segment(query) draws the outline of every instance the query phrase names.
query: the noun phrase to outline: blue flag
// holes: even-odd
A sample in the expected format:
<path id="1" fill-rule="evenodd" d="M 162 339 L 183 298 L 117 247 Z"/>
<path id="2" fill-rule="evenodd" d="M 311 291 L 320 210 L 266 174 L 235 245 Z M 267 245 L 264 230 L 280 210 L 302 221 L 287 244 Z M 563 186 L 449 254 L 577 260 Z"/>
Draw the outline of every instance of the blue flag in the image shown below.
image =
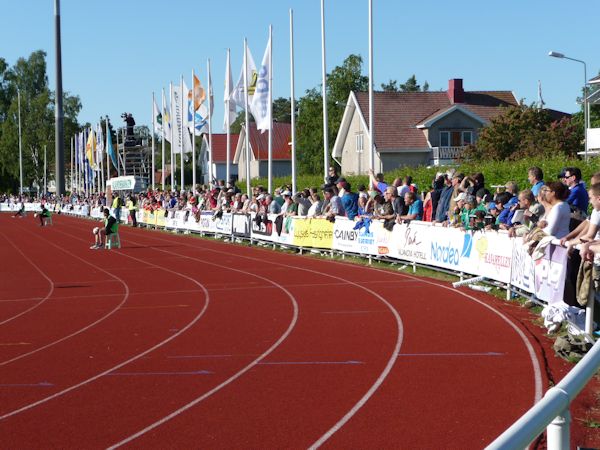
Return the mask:
<path id="1" fill-rule="evenodd" d="M 106 150 L 111 160 L 114 167 L 118 170 L 118 164 L 117 159 L 112 143 L 111 137 L 110 130 L 108 126 L 108 121 L 107 124 L 107 135 Z"/>

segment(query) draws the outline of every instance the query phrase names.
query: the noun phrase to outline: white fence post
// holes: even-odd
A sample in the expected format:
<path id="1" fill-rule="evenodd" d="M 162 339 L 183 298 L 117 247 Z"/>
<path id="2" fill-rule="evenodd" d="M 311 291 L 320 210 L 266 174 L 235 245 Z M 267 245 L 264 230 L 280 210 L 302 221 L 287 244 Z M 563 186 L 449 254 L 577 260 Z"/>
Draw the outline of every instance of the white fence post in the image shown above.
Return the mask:
<path id="1" fill-rule="evenodd" d="M 571 416 L 569 410 L 565 409 L 560 415 L 555 418 L 547 428 L 547 450 L 568 450 L 570 447 L 570 428 Z"/>

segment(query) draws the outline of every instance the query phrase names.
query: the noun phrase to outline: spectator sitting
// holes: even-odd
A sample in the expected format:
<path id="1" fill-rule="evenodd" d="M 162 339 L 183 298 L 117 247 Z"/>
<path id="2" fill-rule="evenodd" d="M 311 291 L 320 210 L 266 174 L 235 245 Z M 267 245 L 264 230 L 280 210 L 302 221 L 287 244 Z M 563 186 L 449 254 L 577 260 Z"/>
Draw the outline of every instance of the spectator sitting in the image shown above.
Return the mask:
<path id="1" fill-rule="evenodd" d="M 281 211 L 281 207 L 275 200 L 274 202 L 273 196 L 269 195 L 265 198 L 265 205 L 267 213 L 272 214 L 279 214 Z"/>
<path id="2" fill-rule="evenodd" d="M 118 232 L 118 223 L 114 216 L 110 215 L 110 212 L 108 208 L 103 209 L 103 220 L 104 228 L 96 227 L 92 230 L 95 238 L 95 243 L 89 249 L 99 249 L 103 248 L 106 242 L 106 238 L 110 235 Z"/>
<path id="3" fill-rule="evenodd" d="M 515 212 L 520 210 L 523 211 L 522 217 L 518 220 L 516 213 L 511 217 L 510 222 L 511 227 L 509 231 L 509 236 L 522 236 L 531 230 L 532 227 L 536 225 L 540 217 L 543 213 L 543 206 L 540 204 L 535 202 L 535 198 L 531 190 L 525 189 L 519 193 L 518 202 L 518 208 Z"/>
<path id="4" fill-rule="evenodd" d="M 500 212 L 498 216 L 496 221 L 496 225 L 499 226 L 503 224 L 508 227 L 509 223 L 509 216 L 511 212 L 509 205 L 509 203 L 512 199 L 511 193 L 506 192 L 502 192 L 497 194 L 495 198 L 495 202 Z"/>

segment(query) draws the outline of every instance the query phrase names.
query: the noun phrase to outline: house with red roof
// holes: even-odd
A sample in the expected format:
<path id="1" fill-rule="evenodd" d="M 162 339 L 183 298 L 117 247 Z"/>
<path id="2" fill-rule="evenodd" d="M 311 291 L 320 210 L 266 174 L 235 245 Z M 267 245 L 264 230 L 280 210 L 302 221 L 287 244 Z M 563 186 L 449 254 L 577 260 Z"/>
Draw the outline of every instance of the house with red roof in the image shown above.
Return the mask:
<path id="1" fill-rule="evenodd" d="M 519 104 L 512 91 L 464 91 L 462 79 L 450 79 L 447 91 L 429 92 L 374 92 L 375 172 L 387 172 L 400 166 L 437 165 L 451 163 L 458 157 L 464 147 L 476 141 L 481 128 L 487 125 L 493 117 L 503 113 L 504 108 Z M 344 174 L 367 174 L 369 167 L 369 100 L 367 92 L 351 92 L 344 113 L 332 153 L 333 158 L 338 161 Z"/>
<path id="2" fill-rule="evenodd" d="M 272 173 L 274 177 L 285 176 L 291 175 L 291 125 L 288 123 L 273 122 L 272 147 Z M 250 158 L 250 178 L 264 177 L 268 177 L 268 132 L 261 133 L 256 127 L 256 122 L 250 122 L 249 126 L 250 130 L 249 136 Z M 234 156 L 234 163 L 238 165 L 238 176 L 240 180 L 246 180 L 246 167 L 245 126 L 242 126 Z"/>
<path id="3" fill-rule="evenodd" d="M 212 134 L 212 161 L 214 178 L 227 181 L 227 134 Z M 209 163 L 209 155 L 208 151 L 209 147 L 208 139 L 208 135 L 204 133 L 201 147 L 200 160 L 201 171 L 203 178 L 203 183 L 208 185 Z M 238 179 L 238 166 L 234 161 L 235 150 L 238 144 L 239 134 L 230 134 L 229 150 L 230 178 Z"/>

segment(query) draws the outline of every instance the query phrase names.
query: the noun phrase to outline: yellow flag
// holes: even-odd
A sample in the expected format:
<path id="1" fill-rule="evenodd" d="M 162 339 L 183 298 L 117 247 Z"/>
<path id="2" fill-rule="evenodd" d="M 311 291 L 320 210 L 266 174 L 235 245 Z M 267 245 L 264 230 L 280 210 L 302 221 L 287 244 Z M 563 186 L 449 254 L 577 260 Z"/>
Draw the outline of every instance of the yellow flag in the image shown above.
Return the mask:
<path id="1" fill-rule="evenodd" d="M 96 146 L 96 140 L 95 133 L 92 129 L 88 137 L 86 145 L 86 157 L 88 160 L 90 166 L 93 170 L 97 170 L 95 158 Z"/>

